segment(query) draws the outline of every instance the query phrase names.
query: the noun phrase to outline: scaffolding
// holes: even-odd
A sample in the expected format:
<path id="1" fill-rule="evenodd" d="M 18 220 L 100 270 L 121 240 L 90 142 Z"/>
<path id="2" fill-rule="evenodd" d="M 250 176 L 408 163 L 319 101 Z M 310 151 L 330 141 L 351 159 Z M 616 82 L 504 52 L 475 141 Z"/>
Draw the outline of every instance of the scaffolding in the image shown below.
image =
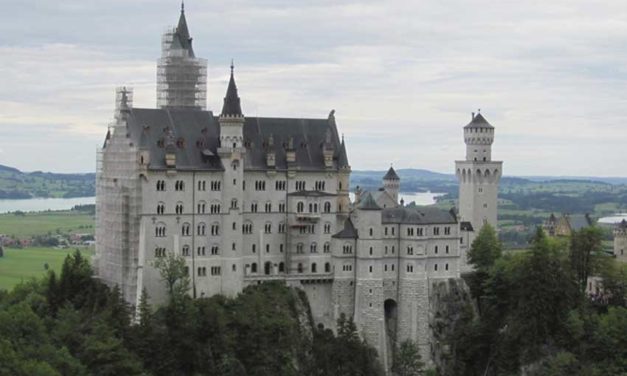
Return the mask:
<path id="1" fill-rule="evenodd" d="M 94 268 L 101 280 L 111 286 L 118 285 L 126 300 L 135 303 L 137 296 L 137 273 L 139 234 L 139 213 L 141 206 L 141 187 L 139 178 L 137 157 L 139 152 L 135 146 L 130 146 L 127 137 L 126 116 L 132 105 L 132 90 L 119 87 L 116 91 L 116 105 L 115 120 L 109 127 L 109 131 L 103 148 L 97 151 L 96 190 L 96 254 L 94 258 Z"/>
<path id="2" fill-rule="evenodd" d="M 178 36 L 175 28 L 166 32 L 162 38 L 162 57 L 158 60 L 157 71 L 157 108 L 176 107 L 193 108 L 206 110 L 207 76 L 207 59 L 196 58 L 191 49 L 184 48 L 177 40 Z"/>

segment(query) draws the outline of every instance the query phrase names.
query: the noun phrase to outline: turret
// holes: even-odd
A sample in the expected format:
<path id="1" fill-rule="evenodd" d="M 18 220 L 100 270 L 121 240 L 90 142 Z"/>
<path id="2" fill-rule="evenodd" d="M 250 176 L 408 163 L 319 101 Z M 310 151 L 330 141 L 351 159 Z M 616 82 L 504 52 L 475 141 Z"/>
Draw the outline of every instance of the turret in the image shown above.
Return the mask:
<path id="1" fill-rule="evenodd" d="M 396 204 L 398 204 L 398 198 L 400 187 L 400 177 L 396 173 L 392 166 L 388 171 L 383 178 L 383 185 L 385 192 L 387 192 L 389 196 L 393 199 Z"/>
<path id="2" fill-rule="evenodd" d="M 243 126 L 245 119 L 242 111 L 234 76 L 234 67 L 231 63 L 231 71 L 230 78 L 221 113 L 219 117 L 220 133 L 220 145 L 219 152 L 221 156 L 234 153 L 243 152 Z"/>
<path id="3" fill-rule="evenodd" d="M 627 263 L 627 220 L 623 219 L 614 229 L 614 254 L 617 260 L 618 261 Z"/>
<path id="4" fill-rule="evenodd" d="M 494 127 L 479 113 L 472 113 L 471 122 L 464 127 L 464 139 L 466 146 L 466 161 L 478 161 L 487 162 L 491 161 L 491 146 L 494 140 Z"/>

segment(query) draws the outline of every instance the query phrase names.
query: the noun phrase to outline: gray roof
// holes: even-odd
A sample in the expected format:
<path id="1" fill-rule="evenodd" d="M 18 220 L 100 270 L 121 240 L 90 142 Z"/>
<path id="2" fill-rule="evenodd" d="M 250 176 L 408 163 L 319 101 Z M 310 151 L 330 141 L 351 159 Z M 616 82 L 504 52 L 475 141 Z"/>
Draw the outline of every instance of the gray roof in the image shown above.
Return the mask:
<path id="1" fill-rule="evenodd" d="M 460 229 L 463 231 L 475 232 L 471 222 L 465 221 L 461 222 L 460 223 Z"/>
<path id="2" fill-rule="evenodd" d="M 221 114 L 223 116 L 243 116 L 240 101 L 237 90 L 234 77 L 234 67 L 231 63 L 231 73 L 226 95 L 224 99 L 224 102 Z"/>
<path id="3" fill-rule="evenodd" d="M 381 210 L 372 196 L 373 195 L 369 192 L 368 191 L 360 201 L 357 207 L 360 210 Z"/>
<path id="4" fill-rule="evenodd" d="M 483 116 L 480 112 L 473 117 L 473 118 L 471 122 L 464 127 L 465 128 L 494 128 Z"/>
<path id="5" fill-rule="evenodd" d="M 407 207 L 389 208 L 383 209 L 382 218 L 382 223 L 385 224 L 395 223 L 406 224 L 453 224 L 457 223 L 457 219 L 451 212 L 428 206 L 416 206 L 412 207 Z"/>
<path id="6" fill-rule="evenodd" d="M 358 233 L 353 224 L 351 219 L 349 217 L 344 223 L 344 229 L 332 236 L 333 238 L 346 239 L 354 239 L 358 238 Z"/>
<path id="7" fill-rule="evenodd" d="M 586 227 L 592 226 L 592 220 L 588 214 L 584 214 L 586 215 L 569 215 L 566 217 L 571 228 L 571 230 L 579 230 Z"/>
<path id="8" fill-rule="evenodd" d="M 398 176 L 392 166 L 389 169 L 383 178 L 385 180 L 400 180 L 400 177 Z"/>
<path id="9" fill-rule="evenodd" d="M 129 142 L 140 148 L 150 152 L 150 169 L 165 169 L 165 148 L 170 132 L 175 141 L 176 166 L 180 169 L 203 170 L 224 170 L 217 152 L 220 131 L 218 119 L 212 112 L 193 109 L 178 109 L 174 108 L 154 109 L 131 108 L 128 113 L 127 129 Z M 332 145 L 334 149 L 334 169 L 340 168 L 341 146 L 335 122 L 328 119 L 306 119 L 247 117 L 244 123 L 243 131 L 246 150 L 244 157 L 244 168 L 250 170 L 267 170 L 266 155 L 270 147 L 269 138 L 272 136 L 277 170 L 287 170 L 286 149 L 291 138 L 294 145 L 296 157 L 295 167 L 300 170 L 319 171 L 327 170 L 324 161 L 323 148 L 328 130 L 330 130 Z"/>
<path id="10" fill-rule="evenodd" d="M 195 57 L 194 52 L 192 46 L 192 39 L 189 32 L 184 11 L 184 7 L 182 4 L 181 8 L 181 12 L 177 28 L 176 29 L 172 43 L 172 47 L 175 48 L 188 50 L 189 56 L 191 57 Z"/>

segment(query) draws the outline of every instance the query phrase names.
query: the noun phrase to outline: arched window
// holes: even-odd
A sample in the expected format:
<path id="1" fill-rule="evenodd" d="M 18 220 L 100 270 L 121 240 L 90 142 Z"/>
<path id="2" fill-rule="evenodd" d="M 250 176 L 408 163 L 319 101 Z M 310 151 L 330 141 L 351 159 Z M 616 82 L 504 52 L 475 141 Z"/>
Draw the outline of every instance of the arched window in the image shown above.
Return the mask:
<path id="1" fill-rule="evenodd" d="M 157 205 L 157 214 L 164 214 L 165 208 L 165 204 L 163 202 L 159 202 Z"/>
<path id="2" fill-rule="evenodd" d="M 314 241 L 310 246 L 310 252 L 313 253 L 317 253 L 317 245 Z"/>
<path id="3" fill-rule="evenodd" d="M 251 266 L 251 273 L 257 273 L 257 263 L 252 263 Z"/>
<path id="4" fill-rule="evenodd" d="M 189 245 L 184 245 L 182 249 L 182 256 L 190 256 L 190 249 Z"/>
<path id="5" fill-rule="evenodd" d="M 317 265 L 316 263 L 312 263 L 311 268 L 311 272 L 313 273 L 317 273 Z"/>
<path id="6" fill-rule="evenodd" d="M 264 274 L 266 275 L 270 275 L 272 272 L 272 263 L 268 261 L 264 265 Z"/>
<path id="7" fill-rule="evenodd" d="M 298 254 L 302 254 L 304 250 L 304 244 L 302 243 L 298 243 L 297 246 L 297 252 Z"/>
<path id="8" fill-rule="evenodd" d="M 326 213 L 330 213 L 331 211 L 331 203 L 329 202 L 325 202 L 324 205 L 324 212 Z"/>
<path id="9" fill-rule="evenodd" d="M 330 251 L 330 243 L 328 242 L 326 242 L 323 247 L 323 252 L 325 253 L 329 253 Z"/>
<path id="10" fill-rule="evenodd" d="M 191 227 L 189 223 L 184 223 L 181 228 L 181 236 L 189 236 L 190 234 L 190 227 Z"/>
<path id="11" fill-rule="evenodd" d="M 297 211 L 298 213 L 302 213 L 304 210 L 304 203 L 302 202 L 298 202 L 297 205 Z"/>
<path id="12" fill-rule="evenodd" d="M 180 215 L 181 214 L 183 213 L 183 203 L 181 202 L 177 202 L 175 209 L 176 214 Z"/>
<path id="13" fill-rule="evenodd" d="M 324 269 L 325 273 L 330 273 L 331 271 L 331 266 L 329 262 L 326 262 L 325 265 Z"/>
<path id="14" fill-rule="evenodd" d="M 278 268 L 279 273 L 284 273 L 285 271 L 285 266 L 284 262 L 280 262 Z"/>
<path id="15" fill-rule="evenodd" d="M 197 226 L 197 235 L 205 235 L 206 231 L 206 225 L 203 223 L 199 223 Z"/>

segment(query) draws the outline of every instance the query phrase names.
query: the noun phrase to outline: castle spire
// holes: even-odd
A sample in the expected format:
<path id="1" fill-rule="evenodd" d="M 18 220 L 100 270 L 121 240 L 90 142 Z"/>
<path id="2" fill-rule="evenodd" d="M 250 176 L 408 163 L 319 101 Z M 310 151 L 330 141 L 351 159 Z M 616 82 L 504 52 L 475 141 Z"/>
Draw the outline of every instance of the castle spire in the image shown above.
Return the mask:
<path id="1" fill-rule="evenodd" d="M 221 114 L 221 116 L 243 116 L 240 103 L 240 99 L 238 95 L 237 88 L 234 77 L 234 66 L 232 61 L 231 64 L 231 73 L 226 95 L 224 99 L 224 102 Z"/>
<path id="2" fill-rule="evenodd" d="M 192 47 L 192 40 L 186 20 L 184 7 L 184 3 L 182 0 L 181 5 L 181 11 L 177 27 L 176 28 L 175 37 L 178 37 L 178 41 L 182 48 L 189 51 L 189 56 L 194 58 L 194 53 Z"/>

